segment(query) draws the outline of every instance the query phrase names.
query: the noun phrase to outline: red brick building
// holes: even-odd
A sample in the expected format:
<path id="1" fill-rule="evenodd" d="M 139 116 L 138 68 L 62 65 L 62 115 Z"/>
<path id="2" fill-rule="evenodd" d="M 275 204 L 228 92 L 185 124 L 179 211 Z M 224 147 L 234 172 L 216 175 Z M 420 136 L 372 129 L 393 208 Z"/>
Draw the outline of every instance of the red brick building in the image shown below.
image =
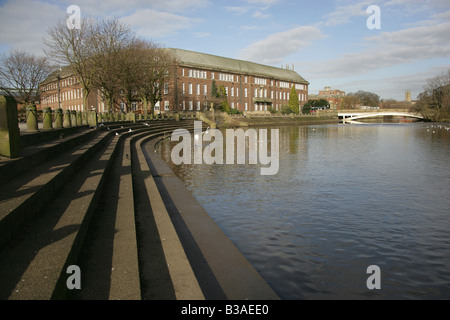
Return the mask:
<path id="1" fill-rule="evenodd" d="M 106 112 L 104 103 L 101 97 L 99 90 L 93 89 L 88 97 L 88 104 L 87 108 L 84 108 L 83 103 L 83 91 L 82 87 L 78 82 L 75 76 L 70 71 L 67 67 L 54 73 L 41 84 L 42 93 L 41 96 L 41 108 L 45 108 L 49 107 L 53 110 L 60 108 L 64 110 L 87 111 L 94 109 L 100 112 Z"/>
<path id="2" fill-rule="evenodd" d="M 227 93 L 229 107 L 243 112 L 262 112 L 271 110 L 280 111 L 282 106 L 288 104 L 292 85 L 296 88 L 301 106 L 308 102 L 308 91 L 309 83 L 295 71 L 263 65 L 251 62 L 227 58 L 201 53 L 177 49 L 169 49 L 176 58 L 176 78 L 171 82 L 167 84 L 167 94 L 159 106 L 162 111 L 176 110 L 181 111 L 198 111 L 208 109 L 210 105 L 212 84 L 214 80 L 217 87 L 223 86 Z"/>
<path id="3" fill-rule="evenodd" d="M 169 77 L 164 87 L 164 94 L 162 100 L 155 107 L 155 113 L 165 113 L 179 111 L 200 111 L 209 109 L 211 102 L 211 92 L 213 80 L 218 87 L 223 86 L 226 90 L 230 109 L 234 109 L 244 112 L 264 112 L 272 110 L 281 111 L 281 107 L 288 104 L 292 86 L 294 85 L 299 96 L 300 106 L 304 105 L 308 100 L 308 92 L 309 82 L 294 71 L 260 64 L 201 53 L 177 49 L 165 49 L 170 51 L 176 59 L 174 77 Z M 86 111 L 94 109 L 100 112 L 107 112 L 106 107 L 99 90 L 93 89 L 88 97 L 88 107 L 83 107 L 83 91 L 81 86 L 67 68 L 54 74 L 41 84 L 43 89 L 41 100 L 41 107 L 55 109 L 59 108 L 80 111 Z M 132 111 L 140 111 L 141 103 L 136 101 L 131 107 Z M 115 104 L 123 110 L 123 102 L 119 100 Z"/>
<path id="4" fill-rule="evenodd" d="M 330 104 L 330 108 L 335 110 L 339 110 L 341 107 L 341 103 L 346 94 L 344 91 L 338 90 L 331 90 L 331 87 L 325 87 L 323 91 L 319 91 L 319 93 L 317 97 L 318 100 L 322 99 L 327 100 Z"/>

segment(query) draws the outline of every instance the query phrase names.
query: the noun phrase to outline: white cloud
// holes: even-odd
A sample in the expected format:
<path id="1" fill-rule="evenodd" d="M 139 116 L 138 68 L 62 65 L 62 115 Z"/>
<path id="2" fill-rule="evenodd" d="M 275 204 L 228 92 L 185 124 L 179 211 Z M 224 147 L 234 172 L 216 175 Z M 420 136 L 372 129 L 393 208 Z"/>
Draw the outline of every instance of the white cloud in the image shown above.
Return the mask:
<path id="1" fill-rule="evenodd" d="M 208 32 L 196 32 L 194 33 L 195 37 L 199 38 L 203 38 L 211 36 L 212 34 Z"/>
<path id="2" fill-rule="evenodd" d="M 132 29 L 139 35 L 147 38 L 158 39 L 175 33 L 179 30 L 189 28 L 192 26 L 193 19 L 186 17 L 170 13 L 162 12 L 151 9 L 142 9 L 131 15 L 121 18 L 121 21 L 131 26 Z"/>
<path id="3" fill-rule="evenodd" d="M 150 1 L 146 0 L 125 0 L 127 1 L 119 0 L 97 1 L 87 0 L 78 0 L 76 4 L 81 8 L 82 13 L 96 16 L 105 17 L 130 15 L 131 14 L 143 10 L 150 9 L 172 13 L 177 13 L 181 14 L 186 12 L 204 8 L 212 4 L 209 0 L 154 0 Z"/>
<path id="4" fill-rule="evenodd" d="M 348 53 L 329 61 L 321 61 L 312 64 L 310 68 L 319 77 L 341 77 L 358 75 L 373 70 L 435 58 L 448 58 L 450 55 L 450 44 L 448 40 L 448 30 L 450 30 L 450 22 L 441 23 L 441 24 L 417 27 L 393 32 L 383 32 L 376 36 L 370 37 L 365 39 L 370 46 L 370 48 L 360 52 Z"/>
<path id="5" fill-rule="evenodd" d="M 252 16 L 253 18 L 264 19 L 270 18 L 270 14 L 266 14 L 260 11 L 256 11 Z"/>
<path id="6" fill-rule="evenodd" d="M 353 1 L 349 3 L 339 5 L 336 10 L 329 14 L 325 15 L 323 25 L 328 26 L 335 26 L 350 22 L 352 18 L 357 17 L 367 16 L 367 9 L 369 6 L 374 4 L 374 0 L 368 0 L 362 1 L 356 3 Z"/>
<path id="7" fill-rule="evenodd" d="M 250 7 L 238 6 L 235 6 L 231 7 L 225 7 L 225 9 L 226 11 L 236 15 L 242 15 L 246 13 L 250 10 Z"/>
<path id="8" fill-rule="evenodd" d="M 21 50 L 40 55 L 43 54 L 44 45 L 42 39 L 46 35 L 48 28 L 58 20 L 67 18 L 66 11 L 54 4 L 39 1 L 23 0 L 9 1 L 2 5 L 0 11 L 0 42 L 3 46 Z"/>
<path id="9" fill-rule="evenodd" d="M 448 0 L 430 0 L 426 1 L 420 0 L 388 0 L 382 5 L 386 8 L 395 8 L 401 11 L 405 14 L 410 15 L 414 14 L 419 13 L 429 12 L 431 10 L 435 10 L 440 11 L 448 7 Z"/>
<path id="10" fill-rule="evenodd" d="M 247 3 L 258 6 L 263 6 L 268 7 L 276 4 L 280 2 L 282 0 L 245 0 Z"/>
<path id="11" fill-rule="evenodd" d="M 212 3 L 208 0 L 155 0 L 151 1 L 145 0 L 115 0 L 103 1 L 79 0 L 75 4 L 80 7 L 82 17 L 92 16 L 103 18 L 121 17 L 122 21 L 130 25 L 139 35 L 152 38 L 160 38 L 174 33 L 181 29 L 188 28 L 198 20 L 189 18 L 184 15 L 191 11 L 204 8 Z M 2 49 L 7 48 L 23 49 L 29 52 L 41 54 L 44 47 L 42 39 L 47 35 L 47 29 L 59 20 L 63 20 L 67 18 L 66 10 L 69 5 L 73 4 L 71 0 L 58 1 L 54 0 L 43 1 L 39 0 L 9 0 L 0 4 L 0 42 Z"/>
<path id="12" fill-rule="evenodd" d="M 424 86 L 427 80 L 436 76 L 445 71 L 450 70 L 450 65 L 439 65 L 427 69 L 423 71 L 404 74 L 400 76 L 396 76 L 377 78 L 375 82 L 373 79 L 352 81 L 336 84 L 336 87 L 349 93 L 358 91 L 359 90 L 363 90 L 373 92 L 379 95 L 383 99 L 389 99 L 404 100 L 404 95 L 406 90 L 411 90 L 413 99 L 415 99 L 420 93 L 424 91 Z"/>
<path id="13" fill-rule="evenodd" d="M 265 39 L 251 44 L 240 52 L 240 57 L 243 59 L 262 63 L 272 65 L 274 65 L 282 63 L 285 57 L 297 52 L 311 44 L 313 41 L 322 37 L 320 30 L 314 27 L 308 26 L 302 26 L 283 32 L 270 35 Z"/>

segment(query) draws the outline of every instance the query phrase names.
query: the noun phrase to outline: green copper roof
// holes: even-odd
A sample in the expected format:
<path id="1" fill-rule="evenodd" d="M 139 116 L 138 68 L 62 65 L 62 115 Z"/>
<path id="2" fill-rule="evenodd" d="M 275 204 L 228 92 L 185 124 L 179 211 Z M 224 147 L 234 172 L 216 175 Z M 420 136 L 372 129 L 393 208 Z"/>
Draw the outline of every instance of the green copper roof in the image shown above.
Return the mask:
<path id="1" fill-rule="evenodd" d="M 198 68 L 211 69 L 224 72 L 264 77 L 271 79 L 293 82 L 299 84 L 305 84 L 309 85 L 309 83 L 295 71 L 255 63 L 247 61 L 239 60 L 201 53 L 179 49 L 166 49 L 173 53 L 180 64 L 184 64 L 191 67 Z"/>

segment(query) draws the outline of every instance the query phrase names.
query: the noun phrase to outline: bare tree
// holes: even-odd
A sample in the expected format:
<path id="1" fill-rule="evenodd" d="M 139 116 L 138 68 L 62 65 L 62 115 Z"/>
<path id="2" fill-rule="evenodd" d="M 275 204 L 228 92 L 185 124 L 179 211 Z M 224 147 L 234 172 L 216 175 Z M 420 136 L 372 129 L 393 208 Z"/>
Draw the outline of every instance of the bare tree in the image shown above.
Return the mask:
<path id="1" fill-rule="evenodd" d="M 449 102 L 450 98 L 450 70 L 446 71 L 448 72 L 444 72 L 439 75 L 427 80 L 425 87 L 425 94 L 430 100 L 430 107 L 440 110 L 441 109 L 446 110 L 450 110 L 450 106 Z"/>
<path id="2" fill-rule="evenodd" d="M 44 81 L 49 76 L 53 70 L 47 58 L 43 57 L 37 57 L 24 51 L 13 50 L 8 54 L 3 54 L 0 58 L 0 89 L 9 95 L 13 96 L 22 103 L 26 105 L 39 101 L 41 93 L 40 83 Z"/>
<path id="3" fill-rule="evenodd" d="M 427 119 L 435 121 L 439 121 L 443 119 L 449 119 L 450 115 L 450 70 L 439 75 L 427 80 L 426 84 L 423 92 L 419 94 L 417 102 L 414 107 L 415 111 L 420 113 Z"/>
<path id="4" fill-rule="evenodd" d="M 117 19 L 111 19 L 98 21 L 94 28 L 95 32 L 93 32 L 92 39 L 94 49 L 92 58 L 95 72 L 94 82 L 95 86 L 101 90 L 103 99 L 106 103 L 108 107 L 108 112 L 112 111 L 114 102 L 118 97 L 123 88 L 123 84 L 122 80 L 128 67 L 128 60 L 125 54 L 132 46 L 135 36 L 130 27 L 122 23 Z"/>
<path id="5" fill-rule="evenodd" d="M 47 47 L 46 54 L 56 65 L 63 66 L 68 66 L 71 70 L 83 89 L 83 110 L 86 111 L 88 103 L 87 102 L 88 96 L 92 89 L 94 84 L 95 72 L 93 57 L 95 53 L 94 48 L 93 36 L 95 32 L 96 24 L 95 20 L 91 18 L 83 18 L 80 22 L 80 28 L 68 28 L 65 20 L 59 21 L 48 30 L 48 36 L 43 40 Z"/>
<path id="6" fill-rule="evenodd" d="M 122 69 L 121 75 L 122 93 L 123 99 L 129 109 L 133 101 L 135 101 L 139 99 L 138 91 L 143 81 L 141 68 L 143 68 L 142 64 L 150 53 L 149 48 L 149 42 L 147 41 L 135 38 L 127 48 L 122 51 Z"/>
<path id="7" fill-rule="evenodd" d="M 168 83 L 168 79 L 174 77 L 171 77 L 174 71 L 174 67 L 175 59 L 172 53 L 168 50 L 162 48 L 156 44 L 152 43 L 148 43 L 148 48 L 144 52 L 140 66 L 140 84 L 138 90 L 139 97 L 140 97 L 143 104 L 145 114 L 147 114 L 150 105 L 150 112 L 153 116 L 155 105 L 161 101 L 167 89 L 166 83 Z"/>

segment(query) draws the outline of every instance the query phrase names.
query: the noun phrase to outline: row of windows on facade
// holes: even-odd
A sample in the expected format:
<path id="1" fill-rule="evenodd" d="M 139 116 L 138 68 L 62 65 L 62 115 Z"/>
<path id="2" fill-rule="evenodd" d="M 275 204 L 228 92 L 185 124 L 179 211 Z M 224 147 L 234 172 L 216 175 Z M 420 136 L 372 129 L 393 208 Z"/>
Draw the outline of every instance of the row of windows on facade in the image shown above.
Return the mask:
<path id="1" fill-rule="evenodd" d="M 262 78 L 254 77 L 254 83 L 258 85 L 268 85 L 269 81 L 271 82 L 271 86 L 276 86 L 282 88 L 287 88 L 287 89 L 291 88 L 291 84 L 289 82 L 279 81 L 270 80 Z M 188 77 L 193 78 L 204 79 L 208 79 L 207 71 L 203 71 L 190 69 L 188 71 Z M 219 73 L 217 80 L 221 81 L 232 82 L 237 82 L 239 78 L 236 75 L 223 73 Z M 305 90 L 307 89 L 306 85 L 300 84 L 295 84 L 296 90 Z M 248 77 L 243 75 L 243 82 L 248 84 Z M 210 80 L 215 80 L 215 73 L 211 72 Z M 182 76 L 185 76 L 185 69 L 182 69 Z"/>
<path id="2" fill-rule="evenodd" d="M 189 71 L 189 77 L 192 78 L 207 79 L 207 71 L 194 70 L 190 69 Z M 67 87 L 79 84 L 75 77 L 68 77 L 70 78 L 61 79 L 60 84 L 61 88 Z M 239 77 L 232 74 L 219 73 L 218 80 L 220 81 L 235 82 Z M 271 86 L 275 85 L 281 88 L 290 88 L 291 84 L 288 82 L 270 80 Z M 269 83 L 269 79 L 254 77 L 254 83 L 258 85 L 266 85 Z M 54 82 L 47 85 L 43 88 L 44 91 L 57 90 L 58 86 L 57 82 Z M 299 84 L 295 84 L 297 90 L 306 90 L 306 85 Z M 211 80 L 215 80 L 215 73 L 211 71 Z M 244 76 L 244 82 L 248 84 L 248 76 Z M 185 76 L 185 69 L 182 69 L 183 76 Z"/>
<path id="3" fill-rule="evenodd" d="M 280 100 L 289 100 L 290 96 L 290 92 L 286 92 L 270 91 L 270 98 Z M 254 93 L 254 98 L 268 98 L 268 90 L 261 88 L 255 88 Z M 240 88 L 230 87 L 225 87 L 225 89 L 227 96 L 235 97 L 239 97 Z M 202 87 L 199 83 L 196 86 L 196 95 L 201 97 L 202 93 Z M 208 86 L 203 84 L 203 96 L 209 96 L 208 90 Z M 193 96 L 193 84 L 189 83 L 188 86 L 188 94 Z M 299 96 L 299 101 L 306 101 L 307 95 L 302 92 Z M 248 88 L 244 88 L 244 97 L 248 98 L 249 93 Z M 184 82 L 182 85 L 182 90 L 183 94 L 186 94 L 186 85 Z M 169 94 L 168 85 L 165 88 L 165 94 Z"/>
<path id="4" fill-rule="evenodd" d="M 82 89 L 74 89 L 70 90 L 61 92 L 61 102 L 74 100 L 77 99 L 82 99 L 83 97 L 83 93 Z M 43 101 L 40 102 L 42 103 L 57 103 L 58 101 L 58 94 L 51 94 L 53 95 L 43 96 Z"/>
<path id="5" fill-rule="evenodd" d="M 61 92 L 61 102 L 70 101 L 83 98 L 83 93 L 82 89 L 73 89 L 67 91 Z M 290 94 L 289 92 L 277 92 L 271 91 L 270 94 L 272 100 L 276 96 L 276 100 L 289 100 Z M 261 89 L 256 88 L 254 94 L 254 98 L 268 98 L 268 89 Z M 48 96 L 44 96 L 42 102 L 45 104 L 58 102 L 58 94 L 53 94 Z M 225 88 L 227 95 L 231 95 L 231 97 L 239 97 L 239 93 L 240 89 L 233 87 L 227 87 Z M 196 94 L 201 96 L 201 85 L 197 83 L 196 88 Z M 203 95 L 206 96 L 208 95 L 208 86 L 203 84 Z M 303 94 L 299 94 L 299 101 L 306 101 L 306 94 L 301 93 Z M 190 95 L 193 95 L 193 85 L 188 83 L 188 90 Z M 169 85 L 165 83 L 164 90 L 164 94 L 168 95 L 169 91 Z M 246 87 L 244 90 L 244 97 L 248 99 L 248 90 Z M 183 94 L 186 94 L 186 88 L 184 83 L 182 84 L 183 90 Z"/>
<path id="6" fill-rule="evenodd" d="M 202 105 L 205 110 L 209 108 L 208 102 L 192 101 L 188 101 L 190 102 L 183 101 L 180 108 L 184 111 L 194 111 L 194 104 L 195 106 L 195 110 L 200 111 L 202 110 Z M 161 109 L 161 104 L 158 102 L 155 107 L 155 111 L 159 111 L 162 110 L 166 111 L 170 111 L 170 101 L 164 101 L 163 109 Z M 268 111 L 268 105 L 261 103 L 262 104 L 256 103 L 254 105 L 254 111 Z M 70 105 L 66 107 L 67 110 L 84 111 L 83 104 L 76 105 Z M 98 112 L 107 112 L 104 102 L 100 102 L 98 106 Z M 139 105 L 134 101 L 131 106 L 131 111 L 139 111 Z M 119 105 L 122 112 L 126 112 L 125 103 L 121 102 Z M 239 105 L 232 101 L 231 106 L 232 109 L 236 109 Z M 244 107 L 244 111 L 249 111 L 249 104 L 245 102 Z M 275 108 L 276 111 L 280 111 L 280 105 L 276 103 Z"/>
<path id="7" fill-rule="evenodd" d="M 78 84 L 78 82 L 75 77 L 71 77 L 69 78 L 61 79 L 59 82 L 61 88 L 73 86 Z M 43 87 L 43 91 L 57 90 L 58 86 L 58 82 L 53 82 Z"/>
<path id="8" fill-rule="evenodd" d="M 202 109 L 206 110 L 210 107 L 207 101 L 202 102 L 200 101 L 183 101 L 181 104 L 181 111 L 201 111 Z M 255 103 L 253 106 L 255 111 L 268 111 L 268 108 L 270 108 L 270 105 L 265 103 Z M 164 105 L 163 110 L 166 111 L 170 111 L 170 101 L 164 101 Z M 239 109 L 240 105 L 238 103 L 232 102 L 230 106 L 232 110 L 233 109 Z M 161 104 L 157 103 L 155 106 L 155 111 L 159 111 L 163 109 L 161 109 Z M 244 107 L 244 111 L 251 111 L 249 108 L 249 104 L 245 102 Z M 275 108 L 276 111 L 281 111 L 281 105 L 276 103 Z"/>

